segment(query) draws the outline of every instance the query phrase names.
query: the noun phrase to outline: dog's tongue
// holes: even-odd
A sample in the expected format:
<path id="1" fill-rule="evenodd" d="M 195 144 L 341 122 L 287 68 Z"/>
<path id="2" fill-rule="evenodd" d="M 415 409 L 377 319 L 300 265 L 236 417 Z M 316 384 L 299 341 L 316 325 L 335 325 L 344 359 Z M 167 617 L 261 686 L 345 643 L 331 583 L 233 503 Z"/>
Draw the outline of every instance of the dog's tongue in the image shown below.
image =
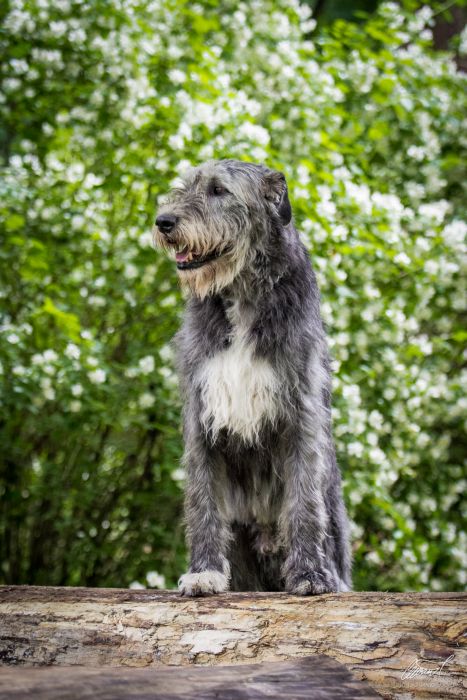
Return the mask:
<path id="1" fill-rule="evenodd" d="M 190 256 L 190 252 L 187 245 L 182 251 L 176 253 L 175 257 L 177 262 L 186 262 Z"/>

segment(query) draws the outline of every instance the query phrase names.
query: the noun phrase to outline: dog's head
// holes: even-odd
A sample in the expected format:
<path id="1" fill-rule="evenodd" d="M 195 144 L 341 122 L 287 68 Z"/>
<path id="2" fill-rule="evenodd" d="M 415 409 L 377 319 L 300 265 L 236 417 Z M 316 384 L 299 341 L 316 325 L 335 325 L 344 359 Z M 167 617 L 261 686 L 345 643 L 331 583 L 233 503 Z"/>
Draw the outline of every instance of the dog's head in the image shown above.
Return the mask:
<path id="1" fill-rule="evenodd" d="M 154 229 L 155 240 L 158 245 L 175 253 L 175 259 L 181 283 L 198 296 L 202 297 L 219 290 L 231 283 L 248 263 L 252 262 L 257 251 L 265 247 L 269 237 L 290 222 L 292 216 L 285 178 L 282 174 L 261 165 L 231 160 L 211 161 L 189 171 L 183 179 L 183 184 L 172 191 L 158 212 Z"/>

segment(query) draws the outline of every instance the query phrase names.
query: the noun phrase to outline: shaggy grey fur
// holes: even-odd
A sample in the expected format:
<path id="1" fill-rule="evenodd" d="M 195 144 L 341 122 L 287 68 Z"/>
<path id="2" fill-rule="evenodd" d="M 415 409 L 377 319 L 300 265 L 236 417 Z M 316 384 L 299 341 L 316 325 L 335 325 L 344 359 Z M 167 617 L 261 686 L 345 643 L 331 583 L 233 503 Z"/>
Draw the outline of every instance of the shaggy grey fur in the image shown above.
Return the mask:
<path id="1" fill-rule="evenodd" d="M 179 251 L 176 257 L 181 283 L 190 291 L 183 325 L 176 337 L 179 371 L 184 398 L 185 465 L 187 470 L 186 519 L 191 556 L 190 571 L 180 578 L 179 588 L 186 595 L 198 595 L 228 590 L 285 590 L 301 595 L 350 590 L 351 568 L 348 525 L 331 431 L 331 380 L 327 346 L 319 306 L 319 293 L 307 252 L 294 228 L 284 175 L 262 165 L 226 160 L 209 162 L 189 172 L 180 188 L 174 191 L 158 213 L 155 230 L 156 242 L 165 248 Z"/>

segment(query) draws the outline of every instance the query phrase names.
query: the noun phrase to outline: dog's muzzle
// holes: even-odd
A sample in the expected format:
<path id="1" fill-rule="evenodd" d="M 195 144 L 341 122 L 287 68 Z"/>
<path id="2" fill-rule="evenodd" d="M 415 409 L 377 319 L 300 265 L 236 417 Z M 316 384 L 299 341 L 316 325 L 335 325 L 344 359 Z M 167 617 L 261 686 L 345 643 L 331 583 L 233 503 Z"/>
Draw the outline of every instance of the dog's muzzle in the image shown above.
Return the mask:
<path id="1" fill-rule="evenodd" d="M 172 214 L 161 214 L 156 219 L 155 224 L 163 237 L 167 245 L 175 249 L 175 257 L 178 270 L 189 270 L 198 268 L 220 257 L 223 251 L 212 251 L 206 255 L 198 254 L 187 246 L 182 247 L 174 230 L 178 221 L 178 217 Z"/>

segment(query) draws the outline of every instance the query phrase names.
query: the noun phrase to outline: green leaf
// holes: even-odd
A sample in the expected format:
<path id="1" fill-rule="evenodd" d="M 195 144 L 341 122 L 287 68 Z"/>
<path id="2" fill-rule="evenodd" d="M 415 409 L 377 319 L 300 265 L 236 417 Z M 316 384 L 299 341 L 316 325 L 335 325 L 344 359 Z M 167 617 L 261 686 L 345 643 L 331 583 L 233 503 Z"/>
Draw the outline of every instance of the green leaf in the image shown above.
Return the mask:
<path id="1" fill-rule="evenodd" d="M 13 214 L 6 218 L 4 223 L 7 231 L 15 231 L 22 228 L 25 224 L 25 220 L 23 216 L 19 214 Z"/>
<path id="2" fill-rule="evenodd" d="M 80 334 L 81 328 L 79 320 L 76 314 L 64 311 L 55 305 L 52 299 L 46 296 L 42 308 L 42 312 L 51 316 L 55 321 L 57 325 L 71 340 L 80 341 Z"/>

